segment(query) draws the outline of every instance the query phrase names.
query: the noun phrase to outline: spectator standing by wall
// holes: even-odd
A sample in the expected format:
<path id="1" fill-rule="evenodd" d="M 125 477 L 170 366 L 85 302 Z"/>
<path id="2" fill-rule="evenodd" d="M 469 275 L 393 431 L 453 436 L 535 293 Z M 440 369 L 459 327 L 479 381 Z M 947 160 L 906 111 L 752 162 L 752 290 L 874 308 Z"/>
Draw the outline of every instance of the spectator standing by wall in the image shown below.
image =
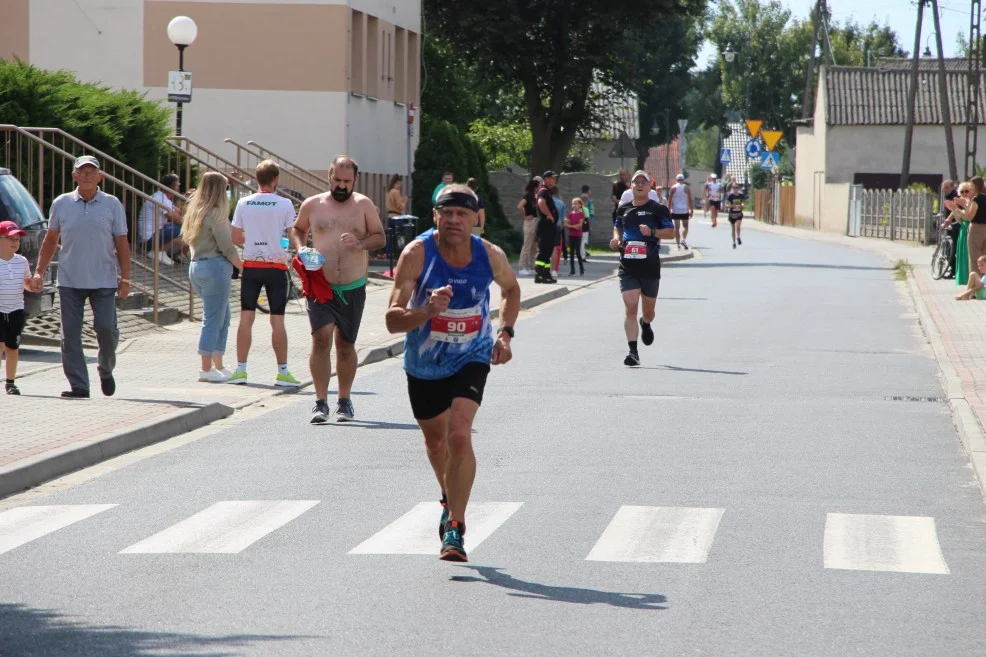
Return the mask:
<path id="1" fill-rule="evenodd" d="M 224 367 L 223 358 L 226 348 L 231 319 L 230 295 L 233 269 L 242 269 L 242 262 L 232 241 L 229 214 L 229 205 L 226 193 L 228 183 L 224 175 L 217 172 L 206 172 L 203 177 L 199 189 L 189 203 L 184 223 L 183 238 L 190 248 L 191 260 L 189 268 L 189 278 L 196 292 L 203 300 L 202 321 L 198 349 L 201 360 L 199 381 L 219 383 L 228 381 L 232 373 Z"/>
<path id="2" fill-rule="evenodd" d="M 587 249 L 587 245 L 589 238 L 589 234 L 591 231 L 591 225 L 595 219 L 594 206 L 590 186 L 583 184 L 581 197 L 585 210 L 586 218 L 583 228 L 583 233 L 580 245 L 581 256 L 583 260 L 588 260 L 589 256 Z"/>
<path id="3" fill-rule="evenodd" d="M 621 200 L 624 194 L 630 187 L 628 180 L 629 172 L 625 169 L 621 169 L 619 173 L 619 177 L 612 187 L 611 198 L 614 204 L 612 215 L 614 223 L 616 219 L 618 208 L 623 204 Z"/>
<path id="4" fill-rule="evenodd" d="M 530 276 L 533 272 L 536 248 L 537 203 L 536 196 L 539 184 L 537 178 L 532 178 L 526 185 L 524 196 L 517 205 L 517 209 L 523 219 L 523 244 L 520 254 L 518 266 L 520 276 Z"/>
<path id="5" fill-rule="evenodd" d="M 403 180 L 398 174 L 394 174 L 389 184 L 386 198 L 387 214 L 388 218 L 403 215 L 406 213 L 408 198 L 402 191 L 403 184 Z"/>
<path id="6" fill-rule="evenodd" d="M 478 188 L 478 181 L 474 178 L 469 178 L 467 181 L 467 186 L 476 194 L 478 201 L 478 218 L 477 225 L 472 228 L 472 234 L 479 236 L 485 235 L 486 213 L 484 199 L 479 193 Z"/>
<path id="7" fill-rule="evenodd" d="M 454 180 L 453 172 L 447 170 L 443 173 L 442 180 L 436 185 L 432 195 L 432 204 L 435 204 L 440 191 L 446 186 L 452 184 Z"/>
<path id="8" fill-rule="evenodd" d="M 581 247 L 581 243 L 583 234 L 583 226 L 586 219 L 583 202 L 581 197 L 577 197 L 572 200 L 571 210 L 563 223 L 563 227 L 567 231 L 569 242 L 569 253 L 570 269 L 569 276 L 575 276 L 575 265 L 576 255 L 578 258 L 580 275 L 584 275 L 584 266 Z"/>
<path id="9" fill-rule="evenodd" d="M 57 197 L 51 205 L 48 231 L 40 251 L 33 285 L 40 284 L 57 248 L 61 245 L 57 275 L 61 321 L 61 348 L 63 369 L 71 389 L 61 393 L 64 398 L 90 398 L 89 376 L 82 344 L 82 331 L 84 308 L 87 299 L 92 310 L 98 346 L 98 372 L 103 394 L 110 397 L 115 393 L 116 383 L 113 374 L 119 337 L 115 296 L 125 299 L 130 293 L 130 256 L 124 208 L 118 199 L 101 191 L 99 185 L 103 178 L 99 161 L 94 156 L 82 156 L 75 160 L 72 177 L 77 186 L 76 190 Z"/>

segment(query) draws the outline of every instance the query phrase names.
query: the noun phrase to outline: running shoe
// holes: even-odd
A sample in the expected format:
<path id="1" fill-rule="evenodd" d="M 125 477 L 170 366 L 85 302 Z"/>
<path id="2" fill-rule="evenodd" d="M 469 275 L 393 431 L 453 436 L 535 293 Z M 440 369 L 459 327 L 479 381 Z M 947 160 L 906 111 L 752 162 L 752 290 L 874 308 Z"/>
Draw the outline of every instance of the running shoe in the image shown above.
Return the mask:
<path id="1" fill-rule="evenodd" d="M 227 382 L 229 384 L 240 385 L 244 385 L 248 383 L 247 373 L 244 369 L 244 371 L 237 370 L 230 376 Z"/>
<path id="2" fill-rule="evenodd" d="M 282 387 L 296 387 L 301 385 L 301 382 L 294 377 L 290 372 L 283 374 L 278 373 L 275 383 L 275 386 Z"/>
<path id="3" fill-rule="evenodd" d="M 735 241 L 734 241 L 731 248 L 736 249 L 737 245 Z"/>
<path id="4" fill-rule="evenodd" d="M 635 367 L 640 365 L 640 360 L 638 354 L 634 352 L 629 352 L 624 361 L 624 365 L 628 366 Z"/>
<path id="5" fill-rule="evenodd" d="M 350 399 L 339 399 L 335 413 L 336 422 L 345 422 L 354 420 L 354 408 Z"/>
<path id="6" fill-rule="evenodd" d="M 199 382 L 220 383 L 230 380 L 228 376 L 224 374 L 221 370 L 212 369 L 208 371 L 200 371 L 198 378 Z"/>
<path id="7" fill-rule="evenodd" d="M 17 386 L 11 381 L 5 382 L 5 390 L 6 394 L 11 395 L 19 395 L 21 394 Z"/>
<path id="8" fill-rule="evenodd" d="M 468 561 L 463 538 L 465 527 L 457 521 L 451 521 L 447 523 L 442 541 L 442 546 L 439 559 L 446 561 L 463 562 Z"/>
<path id="9" fill-rule="evenodd" d="M 650 324 L 644 322 L 641 316 L 638 320 L 642 331 L 641 336 L 643 344 L 648 346 L 652 344 L 654 340 L 654 333 L 652 328 Z"/>
<path id="10" fill-rule="evenodd" d="M 742 245 L 742 241 L 741 238 L 737 237 L 737 243 L 740 245 Z"/>
<path id="11" fill-rule="evenodd" d="M 325 400 L 317 400 L 312 410 L 312 416 L 310 422 L 312 424 L 323 424 L 327 423 L 330 410 Z"/>
<path id="12" fill-rule="evenodd" d="M 682 240 L 682 247 L 686 250 L 690 249 L 689 248 L 686 241 L 684 240 Z"/>
<path id="13" fill-rule="evenodd" d="M 450 516 L 450 512 L 447 505 L 447 502 L 441 502 L 442 506 L 442 512 L 439 526 L 438 530 L 440 539 L 443 539 L 445 531 L 445 527 L 449 520 Z"/>

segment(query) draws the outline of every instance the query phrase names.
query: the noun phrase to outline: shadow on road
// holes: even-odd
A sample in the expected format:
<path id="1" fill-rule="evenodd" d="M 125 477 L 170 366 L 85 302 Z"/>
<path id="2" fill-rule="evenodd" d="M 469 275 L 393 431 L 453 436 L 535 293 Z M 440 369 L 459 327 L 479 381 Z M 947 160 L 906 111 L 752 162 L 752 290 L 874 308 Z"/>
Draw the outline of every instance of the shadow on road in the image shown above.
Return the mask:
<path id="1" fill-rule="evenodd" d="M 385 429 L 408 430 L 420 431 L 419 425 L 414 424 L 375 421 L 358 419 L 353 421 L 343 422 L 329 422 L 322 425 L 315 426 L 373 429 Z"/>
<path id="2" fill-rule="evenodd" d="M 20 604 L 0 603 L 0 654 L 21 657 L 75 657 L 81 655 L 98 655 L 102 657 L 148 657 L 165 653 L 176 656 L 223 657 L 241 654 L 244 647 L 261 642 L 281 642 L 318 637 L 279 635 L 257 635 L 245 634 L 210 636 L 162 632 L 151 632 L 116 626 L 90 625 L 49 610 L 36 609 Z"/>
<path id="3" fill-rule="evenodd" d="M 669 365 L 660 365 L 658 366 L 638 366 L 631 368 L 637 370 L 658 370 L 671 371 L 729 375 L 742 376 L 749 375 L 749 372 L 731 371 L 727 371 L 704 369 L 688 368 Z"/>
<path id="4" fill-rule="evenodd" d="M 521 580 L 503 572 L 500 568 L 466 565 L 465 567 L 473 570 L 482 577 L 462 576 L 452 576 L 450 581 L 461 582 L 480 582 L 519 592 L 509 594 L 510 596 L 581 604 L 604 604 L 616 607 L 647 610 L 665 610 L 666 596 L 659 594 L 610 592 L 584 588 L 545 585 Z"/>

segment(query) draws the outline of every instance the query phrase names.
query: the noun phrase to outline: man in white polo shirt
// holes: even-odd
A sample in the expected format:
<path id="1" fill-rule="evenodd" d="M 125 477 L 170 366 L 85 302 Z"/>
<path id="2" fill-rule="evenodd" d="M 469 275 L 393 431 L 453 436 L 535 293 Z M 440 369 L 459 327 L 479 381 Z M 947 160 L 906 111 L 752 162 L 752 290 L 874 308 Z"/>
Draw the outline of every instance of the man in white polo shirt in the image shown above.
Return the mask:
<path id="1" fill-rule="evenodd" d="M 276 194 L 279 177 L 279 166 L 272 161 L 264 160 L 256 166 L 256 177 L 260 191 L 239 200 L 232 220 L 232 235 L 234 243 L 243 247 L 243 271 L 241 279 L 241 310 L 236 343 L 238 366 L 227 383 L 247 384 L 247 360 L 252 341 L 252 328 L 255 318 L 258 299 L 263 288 L 269 304 L 273 346 L 278 368 L 275 385 L 283 387 L 296 387 L 301 383 L 290 373 L 287 363 L 288 346 L 284 318 L 289 290 L 288 255 L 280 243 L 286 231 L 293 226 L 295 218 L 294 207 L 288 199 Z"/>
<path id="2" fill-rule="evenodd" d="M 98 369 L 103 395 L 114 395 L 116 385 L 113 374 L 119 337 L 115 298 L 126 299 L 130 290 L 130 254 L 124 208 L 118 199 L 101 191 L 99 185 L 103 178 L 99 162 L 93 155 L 76 158 L 72 177 L 77 185 L 77 190 L 58 196 L 51 205 L 48 231 L 41 248 L 34 277 L 34 286 L 40 282 L 60 243 L 57 277 L 61 320 L 61 346 L 63 369 L 72 389 L 61 393 L 65 398 L 90 398 L 89 378 L 82 342 L 82 327 L 85 302 L 89 301 L 92 310 L 98 346 Z"/>

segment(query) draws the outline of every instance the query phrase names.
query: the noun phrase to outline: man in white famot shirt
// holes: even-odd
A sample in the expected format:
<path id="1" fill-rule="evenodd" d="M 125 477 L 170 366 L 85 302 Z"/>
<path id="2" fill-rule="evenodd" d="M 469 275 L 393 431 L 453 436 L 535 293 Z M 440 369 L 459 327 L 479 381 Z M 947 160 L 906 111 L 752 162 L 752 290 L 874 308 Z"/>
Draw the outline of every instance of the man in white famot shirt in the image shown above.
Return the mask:
<path id="1" fill-rule="evenodd" d="M 277 361 L 276 386 L 293 387 L 301 384 L 289 371 L 287 363 L 288 346 L 284 318 L 289 290 L 289 257 L 282 244 L 282 238 L 295 222 L 295 209 L 288 199 L 276 194 L 279 177 L 279 166 L 271 160 L 264 160 L 256 166 L 256 177 L 260 191 L 239 200 L 235 210 L 232 225 L 233 242 L 243 248 L 243 271 L 241 283 L 241 309 L 236 345 L 238 366 L 227 383 L 243 385 L 247 383 L 247 360 L 252 341 L 252 328 L 255 318 L 258 300 L 263 288 L 269 304 L 273 348 Z"/>

